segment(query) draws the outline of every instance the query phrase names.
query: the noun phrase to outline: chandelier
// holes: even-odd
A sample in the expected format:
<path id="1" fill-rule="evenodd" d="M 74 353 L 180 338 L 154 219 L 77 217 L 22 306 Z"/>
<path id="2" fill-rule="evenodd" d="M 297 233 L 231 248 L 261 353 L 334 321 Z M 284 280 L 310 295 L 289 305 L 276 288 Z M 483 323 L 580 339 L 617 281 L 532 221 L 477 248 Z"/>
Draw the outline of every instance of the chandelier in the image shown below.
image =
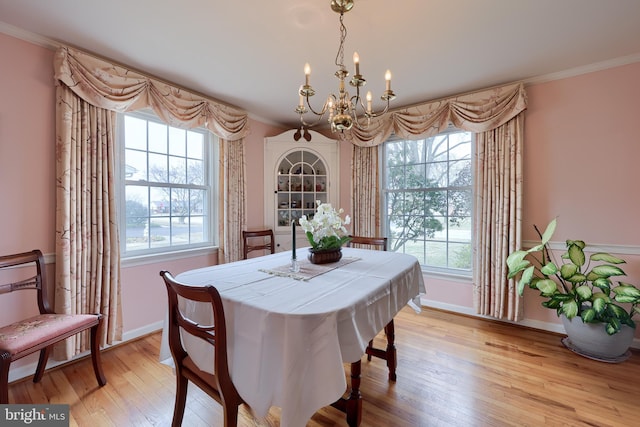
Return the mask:
<path id="1" fill-rule="evenodd" d="M 331 9 L 335 12 L 340 14 L 340 42 L 335 62 L 338 69 L 335 74 L 339 81 L 338 94 L 330 94 L 319 112 L 314 110 L 308 99 L 316 93 L 310 84 L 310 67 L 308 63 L 304 66 L 305 84 L 299 87 L 299 103 L 295 111 L 299 114 L 301 124 L 305 129 L 315 125 L 328 113 L 328 119 L 332 132 L 349 130 L 354 126 L 360 129 L 367 129 L 372 118 L 379 117 L 388 111 L 390 101 L 394 99 L 395 95 L 391 89 L 391 74 L 388 69 L 385 75 L 386 89 L 381 96 L 382 100 L 386 102 L 384 109 L 379 112 L 372 111 L 372 95 L 370 91 L 366 93 L 366 106 L 360 95 L 360 90 L 367 82 L 360 73 L 358 53 L 354 53 L 353 58 L 355 69 L 355 73 L 348 83 L 355 88 L 356 96 L 350 96 L 345 87 L 345 79 L 350 75 L 344 64 L 344 44 L 347 34 L 347 30 L 343 22 L 344 14 L 352 9 L 354 4 L 353 0 L 331 0 Z M 304 116 L 309 110 L 318 118 L 313 122 L 306 122 Z"/>

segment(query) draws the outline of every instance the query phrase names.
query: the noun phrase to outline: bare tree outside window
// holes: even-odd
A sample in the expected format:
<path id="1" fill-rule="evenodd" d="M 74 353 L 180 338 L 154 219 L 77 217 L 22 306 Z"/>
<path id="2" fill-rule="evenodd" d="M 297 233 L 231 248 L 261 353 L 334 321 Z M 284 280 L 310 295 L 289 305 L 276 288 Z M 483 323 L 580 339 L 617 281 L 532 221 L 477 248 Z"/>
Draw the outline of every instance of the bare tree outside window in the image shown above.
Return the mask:
<path id="1" fill-rule="evenodd" d="M 385 143 L 384 153 L 385 169 L 385 185 L 384 192 L 385 208 L 384 217 L 391 250 L 413 254 L 426 266 L 437 268 L 471 270 L 472 184 L 471 157 L 472 133 L 455 131 L 420 140 L 392 140 Z"/>
<path id="2" fill-rule="evenodd" d="M 213 244 L 212 215 L 216 212 L 211 205 L 214 172 L 212 170 L 215 138 L 205 129 L 179 129 L 160 122 L 158 118 L 148 113 L 126 113 L 122 119 L 123 150 L 124 164 L 122 178 L 124 182 L 124 206 L 125 254 L 164 251 L 180 248 L 208 246 Z"/>

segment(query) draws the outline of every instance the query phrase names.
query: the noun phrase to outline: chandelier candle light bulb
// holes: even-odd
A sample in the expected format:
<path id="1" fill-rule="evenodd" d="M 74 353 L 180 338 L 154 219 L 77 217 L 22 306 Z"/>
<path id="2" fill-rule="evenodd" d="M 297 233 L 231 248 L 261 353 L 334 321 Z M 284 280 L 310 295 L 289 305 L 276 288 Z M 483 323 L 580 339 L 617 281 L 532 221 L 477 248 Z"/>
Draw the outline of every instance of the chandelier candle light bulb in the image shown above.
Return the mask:
<path id="1" fill-rule="evenodd" d="M 360 75 L 359 64 L 359 56 L 357 52 L 354 52 L 353 56 L 353 60 L 355 65 L 355 75 Z"/>
<path id="2" fill-rule="evenodd" d="M 385 74 L 386 86 L 386 91 L 390 91 L 391 89 L 390 90 L 391 76 L 392 78 L 390 70 L 387 70 Z"/>
<path id="3" fill-rule="evenodd" d="M 303 108 L 304 104 L 304 98 L 302 94 L 302 90 L 303 88 L 304 87 L 300 86 L 299 93 L 299 108 Z"/>

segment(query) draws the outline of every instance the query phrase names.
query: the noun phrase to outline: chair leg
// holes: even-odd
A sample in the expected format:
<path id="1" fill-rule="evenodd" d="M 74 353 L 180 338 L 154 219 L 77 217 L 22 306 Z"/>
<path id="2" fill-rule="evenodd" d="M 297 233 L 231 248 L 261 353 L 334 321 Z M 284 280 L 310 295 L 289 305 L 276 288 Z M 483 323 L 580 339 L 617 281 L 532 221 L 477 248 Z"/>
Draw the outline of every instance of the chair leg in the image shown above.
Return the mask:
<path id="1" fill-rule="evenodd" d="M 102 316 L 99 321 L 98 325 L 91 328 L 91 350 L 92 362 L 95 375 L 99 386 L 103 386 L 107 384 L 106 378 L 102 369 L 100 349 L 99 338 L 100 340 L 102 326 L 103 322 Z"/>
<path id="2" fill-rule="evenodd" d="M 395 334 L 394 323 L 393 319 L 384 327 L 387 339 L 386 356 L 387 366 L 389 371 L 389 375 L 388 377 L 390 381 L 396 381 L 397 356 L 396 349 L 394 344 L 395 340 Z"/>
<path id="3" fill-rule="evenodd" d="M 188 385 L 188 379 L 185 377 L 176 368 L 176 395 L 172 425 L 172 427 L 181 427 L 185 409 Z"/>
<path id="4" fill-rule="evenodd" d="M 11 362 L 11 357 L 9 353 L 2 353 L 0 356 L 0 404 L 8 404 L 8 379 L 9 369 Z"/>
<path id="5" fill-rule="evenodd" d="M 41 350 L 37 367 L 33 380 L 34 383 L 38 383 L 42 379 L 47 363 L 52 346 L 52 345 L 46 347 Z"/>
<path id="6" fill-rule="evenodd" d="M 373 343 L 371 340 L 366 350 L 367 358 L 370 362 L 372 356 L 386 360 L 389 373 L 388 377 L 390 381 L 396 381 L 397 355 L 395 344 L 395 332 L 393 318 L 384 328 L 387 341 L 387 345 L 384 350 L 373 347 Z"/>
<path id="7" fill-rule="evenodd" d="M 238 417 L 238 402 L 223 402 L 224 410 L 224 427 L 237 427 Z"/>

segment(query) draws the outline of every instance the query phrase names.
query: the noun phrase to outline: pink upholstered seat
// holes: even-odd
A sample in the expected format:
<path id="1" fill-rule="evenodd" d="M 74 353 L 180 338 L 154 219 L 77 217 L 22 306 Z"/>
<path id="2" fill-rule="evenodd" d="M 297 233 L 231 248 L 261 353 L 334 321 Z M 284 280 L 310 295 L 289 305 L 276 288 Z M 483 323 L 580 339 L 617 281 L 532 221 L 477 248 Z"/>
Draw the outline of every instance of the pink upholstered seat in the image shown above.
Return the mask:
<path id="1" fill-rule="evenodd" d="M 96 315 L 76 315 L 54 314 L 43 314 L 19 321 L 4 327 L 0 327 L 0 350 L 5 351 L 12 355 L 20 353 L 38 345 L 44 341 L 52 340 L 57 341 L 60 335 L 65 335 L 71 331 L 78 329 L 88 329 L 96 322 Z"/>

